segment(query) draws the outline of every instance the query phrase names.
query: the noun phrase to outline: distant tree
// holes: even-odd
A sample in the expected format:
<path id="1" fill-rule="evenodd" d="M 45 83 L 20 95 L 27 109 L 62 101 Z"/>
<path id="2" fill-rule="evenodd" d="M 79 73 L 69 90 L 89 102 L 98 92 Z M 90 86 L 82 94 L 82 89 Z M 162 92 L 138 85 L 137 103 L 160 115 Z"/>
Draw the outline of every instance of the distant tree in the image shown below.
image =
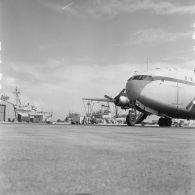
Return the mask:
<path id="1" fill-rule="evenodd" d="M 62 122 L 61 119 L 57 119 L 57 122 Z"/>

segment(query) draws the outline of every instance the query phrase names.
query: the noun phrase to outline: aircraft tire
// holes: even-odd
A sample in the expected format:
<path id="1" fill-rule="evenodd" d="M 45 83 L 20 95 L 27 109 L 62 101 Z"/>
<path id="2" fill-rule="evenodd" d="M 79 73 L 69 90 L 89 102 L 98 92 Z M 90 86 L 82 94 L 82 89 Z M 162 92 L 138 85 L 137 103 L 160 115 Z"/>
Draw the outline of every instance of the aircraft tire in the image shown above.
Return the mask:
<path id="1" fill-rule="evenodd" d="M 135 126 L 135 119 L 133 118 L 136 118 L 132 115 L 128 114 L 126 117 L 126 122 L 128 126 Z"/>
<path id="2" fill-rule="evenodd" d="M 165 118 L 159 118 L 158 123 L 159 126 L 162 127 L 164 123 L 163 120 Z"/>
<path id="3" fill-rule="evenodd" d="M 166 118 L 166 124 L 169 128 L 172 124 L 172 119 L 170 118 Z"/>
<path id="4" fill-rule="evenodd" d="M 170 127 L 172 125 L 172 121 L 171 118 L 160 118 L 158 122 L 158 125 L 161 127 Z"/>

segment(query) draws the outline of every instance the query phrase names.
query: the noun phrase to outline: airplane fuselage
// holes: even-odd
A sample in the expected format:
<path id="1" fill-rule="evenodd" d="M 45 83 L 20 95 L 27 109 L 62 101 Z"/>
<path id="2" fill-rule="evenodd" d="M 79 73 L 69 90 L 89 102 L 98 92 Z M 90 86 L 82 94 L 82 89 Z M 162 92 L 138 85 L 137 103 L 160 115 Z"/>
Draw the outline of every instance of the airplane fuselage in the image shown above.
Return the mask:
<path id="1" fill-rule="evenodd" d="M 126 86 L 126 91 L 128 98 L 132 101 L 136 101 L 138 106 L 144 111 L 161 116 L 176 118 L 191 119 L 195 119 L 195 77 L 194 72 L 184 71 L 186 70 L 180 70 L 172 68 L 167 68 L 165 69 L 157 69 L 146 73 L 141 75 L 135 75 L 128 80 Z"/>

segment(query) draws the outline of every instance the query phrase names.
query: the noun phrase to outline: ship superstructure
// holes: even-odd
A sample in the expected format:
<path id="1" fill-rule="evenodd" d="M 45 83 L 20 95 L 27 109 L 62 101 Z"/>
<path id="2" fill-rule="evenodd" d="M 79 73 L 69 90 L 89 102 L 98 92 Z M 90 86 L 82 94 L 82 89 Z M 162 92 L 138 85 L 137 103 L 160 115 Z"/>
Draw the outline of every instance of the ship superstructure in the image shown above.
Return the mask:
<path id="1" fill-rule="evenodd" d="M 51 121 L 53 112 L 47 112 L 39 110 L 36 106 L 29 104 L 31 103 L 23 104 L 22 104 L 20 96 L 21 95 L 21 91 L 16 87 L 13 93 L 14 93 L 15 97 L 15 106 L 16 118 L 18 122 L 31 122 L 36 123 L 47 122 Z"/>

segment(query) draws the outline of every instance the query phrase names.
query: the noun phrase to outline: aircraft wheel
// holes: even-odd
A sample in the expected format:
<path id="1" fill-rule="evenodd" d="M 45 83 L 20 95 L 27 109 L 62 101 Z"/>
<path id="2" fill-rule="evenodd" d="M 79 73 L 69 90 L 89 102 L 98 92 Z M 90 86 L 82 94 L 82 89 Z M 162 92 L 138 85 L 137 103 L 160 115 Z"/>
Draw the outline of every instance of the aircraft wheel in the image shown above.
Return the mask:
<path id="1" fill-rule="evenodd" d="M 164 126 L 164 118 L 159 118 L 158 123 L 159 126 Z"/>
<path id="2" fill-rule="evenodd" d="M 127 115 L 126 118 L 126 122 L 128 126 L 134 126 L 136 121 L 136 117 L 131 113 Z"/>
<path id="3" fill-rule="evenodd" d="M 172 119 L 170 118 L 160 118 L 158 122 L 159 126 L 164 127 L 162 126 L 166 127 L 170 127 L 172 124 Z"/>
<path id="4" fill-rule="evenodd" d="M 172 124 L 172 119 L 170 118 L 166 118 L 166 124 L 169 128 Z"/>

